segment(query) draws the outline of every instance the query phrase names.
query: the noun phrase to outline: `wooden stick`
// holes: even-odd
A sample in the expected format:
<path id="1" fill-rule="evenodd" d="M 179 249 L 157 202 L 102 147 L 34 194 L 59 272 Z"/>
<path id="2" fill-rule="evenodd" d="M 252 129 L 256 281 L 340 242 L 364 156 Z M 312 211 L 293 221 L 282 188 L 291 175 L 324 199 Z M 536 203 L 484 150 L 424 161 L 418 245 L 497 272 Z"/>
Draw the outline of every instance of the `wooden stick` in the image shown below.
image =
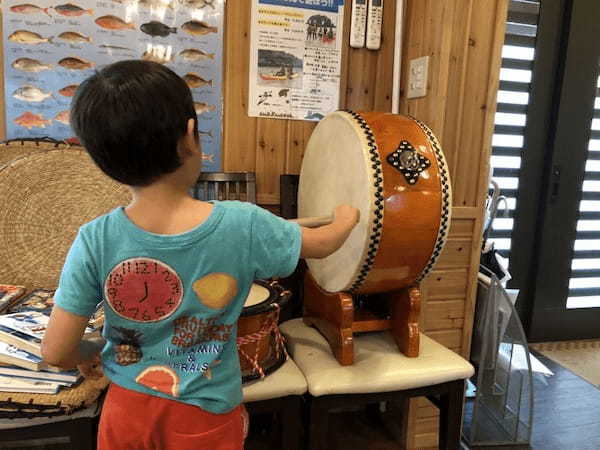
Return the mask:
<path id="1" fill-rule="evenodd" d="M 331 215 L 329 216 L 311 217 L 294 219 L 288 220 L 291 222 L 295 222 L 304 227 L 311 228 L 319 227 L 325 225 L 327 225 L 333 222 L 333 216 Z"/>

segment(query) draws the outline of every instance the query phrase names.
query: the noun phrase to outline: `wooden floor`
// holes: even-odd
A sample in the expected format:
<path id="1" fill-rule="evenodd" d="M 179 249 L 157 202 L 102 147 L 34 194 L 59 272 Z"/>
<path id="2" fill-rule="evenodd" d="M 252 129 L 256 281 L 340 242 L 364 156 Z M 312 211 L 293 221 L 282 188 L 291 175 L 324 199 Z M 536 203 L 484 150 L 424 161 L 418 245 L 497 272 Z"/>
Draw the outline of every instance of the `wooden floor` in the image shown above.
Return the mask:
<path id="1" fill-rule="evenodd" d="M 531 450 L 600 450 L 600 390 L 566 369 L 539 354 L 534 354 L 556 374 L 547 379 L 547 386 L 538 380 L 534 381 L 534 423 Z M 367 413 L 363 410 L 332 414 L 330 433 L 330 450 L 363 450 L 395 450 L 401 447 L 394 441 L 394 415 L 390 413 L 377 414 Z M 260 450 L 281 449 L 276 443 L 276 424 L 269 416 L 258 416 L 253 422 L 245 450 Z M 67 445 L 43 445 L 35 446 L 36 450 L 66 450 L 71 447 Z M 491 447 L 495 450 L 506 449 L 515 450 L 515 447 Z M 14 448 L 2 443 L 0 449 Z M 271 447 L 271 441 L 275 441 L 275 445 Z"/>
<path id="2" fill-rule="evenodd" d="M 532 448 L 536 450 L 600 450 L 600 389 L 584 380 L 551 360 L 536 352 L 531 352 L 556 374 L 547 379 L 549 385 L 545 386 L 540 382 L 536 382 L 534 388 L 534 422 Z"/>
<path id="3" fill-rule="evenodd" d="M 600 450 L 600 389 L 549 359 L 534 351 L 534 355 L 556 375 L 545 379 L 546 383 L 534 377 L 534 414 L 531 446 L 522 448 L 538 450 Z M 496 446 L 494 450 L 508 449 L 515 450 L 515 447 L 508 447 Z M 467 410 L 464 421 L 468 422 L 470 418 Z"/>

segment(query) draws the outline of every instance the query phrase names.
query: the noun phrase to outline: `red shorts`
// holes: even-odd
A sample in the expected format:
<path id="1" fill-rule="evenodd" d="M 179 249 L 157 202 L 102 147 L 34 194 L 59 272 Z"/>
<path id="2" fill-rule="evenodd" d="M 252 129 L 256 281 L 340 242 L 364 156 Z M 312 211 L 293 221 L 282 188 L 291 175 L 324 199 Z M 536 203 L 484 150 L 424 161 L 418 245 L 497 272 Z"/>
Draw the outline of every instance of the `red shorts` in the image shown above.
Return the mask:
<path id="1" fill-rule="evenodd" d="M 247 427 L 245 412 L 242 404 L 227 414 L 214 414 L 192 405 L 129 390 L 112 383 L 109 388 L 101 413 L 98 436 L 98 450 L 198 450 L 202 449 L 219 450 L 242 450 L 244 445 L 244 431 Z"/>

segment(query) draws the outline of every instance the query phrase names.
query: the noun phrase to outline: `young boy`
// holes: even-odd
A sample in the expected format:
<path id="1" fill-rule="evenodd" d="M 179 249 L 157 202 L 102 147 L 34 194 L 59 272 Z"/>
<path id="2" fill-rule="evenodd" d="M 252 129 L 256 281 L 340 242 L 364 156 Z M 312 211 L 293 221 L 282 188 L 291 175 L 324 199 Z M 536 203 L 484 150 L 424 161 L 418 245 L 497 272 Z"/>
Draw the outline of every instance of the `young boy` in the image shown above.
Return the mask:
<path id="1" fill-rule="evenodd" d="M 191 449 L 234 450 L 243 448 L 241 379 L 236 342 L 236 324 L 253 280 L 286 276 L 293 271 L 299 258 L 321 258 L 339 249 L 358 220 L 358 210 L 348 206 L 337 207 L 332 224 L 309 230 L 275 216 L 254 205 L 237 202 L 205 202 L 194 200 L 188 193 L 198 178 L 202 160 L 193 101 L 189 88 L 179 76 L 160 64 L 144 61 L 123 61 L 108 66 L 82 83 L 74 99 L 71 112 L 72 127 L 97 165 L 110 177 L 132 188 L 133 202 L 81 227 L 66 260 L 55 297 L 55 305 L 43 343 L 43 357 L 48 363 L 65 368 L 79 367 L 87 374 L 101 353 L 103 371 L 112 381 L 102 412 L 98 438 L 99 450 L 142 449 Z M 105 309 L 104 339 L 81 340 L 88 319 L 101 299 Z"/>

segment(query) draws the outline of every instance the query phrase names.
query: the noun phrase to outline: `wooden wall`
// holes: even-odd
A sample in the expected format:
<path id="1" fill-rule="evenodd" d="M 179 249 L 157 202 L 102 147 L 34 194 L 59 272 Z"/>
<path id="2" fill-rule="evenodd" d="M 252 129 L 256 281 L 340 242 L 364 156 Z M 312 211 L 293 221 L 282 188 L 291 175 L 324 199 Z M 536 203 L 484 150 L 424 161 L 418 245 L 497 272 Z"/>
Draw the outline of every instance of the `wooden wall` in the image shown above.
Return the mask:
<path id="1" fill-rule="evenodd" d="M 423 287 L 422 325 L 427 335 L 466 357 L 469 355 L 476 288 L 476 278 L 479 262 L 484 202 L 485 197 L 500 65 L 508 0 L 463 0 L 441 1 L 407 0 L 403 55 L 403 71 L 402 86 L 406 87 L 406 69 L 410 59 L 426 55 L 431 55 L 428 95 L 420 99 L 401 99 L 401 112 L 410 114 L 428 123 L 442 144 L 450 169 L 453 188 L 453 218 L 448 242 L 437 266 L 425 281 Z M 438 418 L 435 408 L 422 398 L 411 403 L 411 447 L 421 449 L 435 446 L 437 441 Z"/>

